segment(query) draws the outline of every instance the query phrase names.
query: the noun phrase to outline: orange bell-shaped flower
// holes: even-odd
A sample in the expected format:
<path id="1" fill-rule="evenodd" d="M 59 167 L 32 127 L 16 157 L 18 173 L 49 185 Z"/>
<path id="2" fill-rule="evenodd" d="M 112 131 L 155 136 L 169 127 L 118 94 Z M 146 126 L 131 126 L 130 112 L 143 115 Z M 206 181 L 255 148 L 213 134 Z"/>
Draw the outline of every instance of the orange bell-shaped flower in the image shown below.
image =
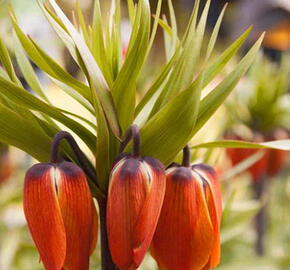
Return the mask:
<path id="1" fill-rule="evenodd" d="M 24 211 L 30 232 L 40 254 L 40 258 L 43 263 L 46 270 L 59 270 L 63 269 L 70 270 L 85 270 L 89 269 L 89 257 L 95 247 L 97 239 L 98 222 L 96 210 L 92 199 L 84 172 L 77 166 L 70 162 L 64 161 L 56 164 L 50 163 L 43 163 L 37 164 L 30 168 L 27 173 L 25 179 L 23 202 L 24 206 Z"/>
<path id="2" fill-rule="evenodd" d="M 268 158 L 267 150 L 264 150 L 264 155 L 257 161 L 247 169 L 247 172 L 249 172 L 253 181 L 256 182 L 261 180 L 265 175 L 267 170 Z M 245 160 L 259 151 L 261 151 L 260 149 L 234 148 L 228 148 L 227 147 L 226 152 L 233 166 L 237 165 L 241 162 Z M 252 142 L 260 143 L 264 141 L 264 139 L 262 135 L 257 132 L 253 134 Z M 231 133 L 230 133 L 225 136 L 226 139 L 235 140 L 243 140 L 243 138 L 235 134 Z"/>
<path id="3" fill-rule="evenodd" d="M 107 230 L 109 246 L 114 263 L 123 270 L 135 269 L 140 265 L 151 242 L 159 217 L 165 192 L 165 186 L 166 182 L 164 166 L 157 159 L 146 157 L 143 158 L 139 156 L 139 133 L 136 126 L 132 126 L 130 132 L 129 137 L 133 136 L 133 150 L 132 154 L 121 154 L 115 164 L 111 173 L 109 186 L 107 208 Z"/>
<path id="4" fill-rule="evenodd" d="M 221 193 L 217 176 L 213 168 L 207 165 L 203 164 L 194 165 L 190 167 L 190 157 L 189 148 L 184 148 L 184 160 L 182 166 L 175 164 L 166 171 L 167 178 L 165 198 L 157 227 L 151 245 L 151 253 L 159 265 L 160 269 L 173 270 L 205 270 L 216 267 L 219 263 L 220 259 L 220 240 L 219 233 L 222 209 L 221 200 Z"/>

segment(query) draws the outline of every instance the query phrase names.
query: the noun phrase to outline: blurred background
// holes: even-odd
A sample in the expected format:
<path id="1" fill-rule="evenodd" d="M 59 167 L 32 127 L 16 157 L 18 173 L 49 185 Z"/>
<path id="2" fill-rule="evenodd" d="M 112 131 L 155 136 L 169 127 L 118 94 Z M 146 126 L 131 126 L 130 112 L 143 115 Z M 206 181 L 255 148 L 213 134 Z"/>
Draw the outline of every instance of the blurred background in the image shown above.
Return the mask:
<path id="1" fill-rule="evenodd" d="M 222 261 L 218 269 L 244 269 L 263 270 L 290 269 L 290 162 L 288 153 L 275 150 L 268 151 L 243 149 L 196 150 L 191 156 L 195 162 L 205 161 L 214 166 L 219 174 L 222 187 L 224 208 L 221 233 L 222 245 Z M 240 52 L 241 56 L 263 31 L 267 31 L 262 51 L 251 69 L 241 81 L 228 100 L 193 140 L 195 144 L 207 141 L 226 139 L 245 140 L 259 142 L 289 138 L 290 124 L 290 0 L 230 0 L 219 36 L 217 50 L 221 51 L 252 24 L 253 29 L 245 45 Z M 32 270 L 43 269 L 39 261 L 39 257 L 28 231 L 22 209 L 22 189 L 25 170 L 35 161 L 20 150 L 0 144 L 0 270 Z M 68 72 L 81 79 L 77 66 L 44 18 L 35 0 L 0 0 L 0 34 L 8 48 L 21 81 L 25 84 L 25 80 L 19 69 L 13 52 L 13 33 L 9 17 L 9 10 L 12 5 L 24 32 L 29 35 L 51 56 L 65 67 Z M 34 65 L 35 70 L 49 97 L 54 100 L 55 105 L 89 118 L 76 102 L 61 91 Z M 143 94 L 142 89 L 156 76 L 154 72 L 165 60 L 163 33 L 160 29 L 150 59 L 150 70 L 145 70 L 138 86 L 140 98 Z M 175 0 L 173 3 L 180 32 L 184 29 L 194 3 L 194 0 Z M 213 27 L 226 1 L 222 0 L 212 0 L 208 21 L 208 31 Z M 122 41 L 125 54 L 130 34 L 130 24 L 126 17 L 126 1 L 123 1 L 125 18 L 122 23 Z M 83 0 L 79 2 L 85 17 L 86 22 L 90 24 L 92 18 L 93 0 Z M 75 9 L 75 0 L 57 0 L 58 4 L 63 8 L 69 18 L 72 19 L 71 9 Z M 140 269 L 157 269 L 153 259 L 148 255 Z M 95 252 L 91 259 L 91 269 L 100 269 L 99 252 Z M 109 9 L 110 1 L 100 0 L 102 9 Z M 162 13 L 168 16 L 167 0 L 164 0 Z M 156 7 L 158 1 L 150 0 L 153 11 Z M 216 78 L 214 83 L 218 83 L 223 73 Z M 223 72 L 231 69 L 231 64 Z M 240 59 L 234 59 L 232 65 Z"/>

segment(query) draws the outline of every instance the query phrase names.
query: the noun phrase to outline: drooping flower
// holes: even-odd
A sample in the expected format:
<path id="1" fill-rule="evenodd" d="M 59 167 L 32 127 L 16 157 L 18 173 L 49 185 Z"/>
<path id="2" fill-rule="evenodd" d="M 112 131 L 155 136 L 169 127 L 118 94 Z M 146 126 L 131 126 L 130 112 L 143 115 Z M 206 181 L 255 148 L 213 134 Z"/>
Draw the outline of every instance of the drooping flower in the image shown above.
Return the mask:
<path id="1" fill-rule="evenodd" d="M 84 172 L 76 165 L 70 162 L 64 161 L 56 164 L 50 163 L 42 163 L 32 166 L 28 171 L 25 178 L 24 193 L 23 197 L 24 211 L 30 232 L 38 250 L 42 261 L 46 270 L 62 270 L 60 269 L 72 270 L 89 269 L 89 257 L 95 247 L 97 240 L 98 221 L 96 210 L 89 189 Z"/>
<path id="2" fill-rule="evenodd" d="M 258 181 L 262 179 L 266 174 L 267 167 L 268 163 L 268 155 L 267 150 L 256 149 L 236 148 L 227 148 L 226 151 L 229 158 L 230 159 L 233 166 L 237 165 L 244 160 L 245 160 L 259 151 L 264 151 L 264 155 L 257 161 L 246 170 L 250 173 L 250 174 L 253 181 Z M 264 140 L 262 135 L 256 132 L 253 136 L 252 141 L 258 143 L 263 142 Z M 243 140 L 243 138 L 235 134 L 231 134 L 226 136 L 226 139 L 239 140 Z"/>
<path id="3" fill-rule="evenodd" d="M 117 160 L 113 168 L 111 173 L 108 193 L 107 212 L 107 230 L 110 250 L 114 263 L 122 269 L 136 269 L 140 265 L 151 242 L 159 217 L 164 197 L 166 180 L 164 166 L 157 160 L 153 158 L 139 156 L 139 133 L 134 135 L 133 150 L 132 154 L 121 154 Z M 134 125 L 131 129 L 137 128 Z M 138 141 L 134 140 L 138 136 Z"/>
<path id="4" fill-rule="evenodd" d="M 159 265 L 160 269 L 173 270 L 197 270 L 214 268 L 219 264 L 220 258 L 220 247 L 219 230 L 220 226 L 222 209 L 221 202 L 221 193 L 217 176 L 213 168 L 205 164 L 201 164 L 190 166 L 189 162 L 184 162 L 183 166 L 177 165 L 170 168 L 166 171 L 167 182 L 166 183 L 166 191 L 163 206 L 155 233 L 152 242 L 151 249 L 151 253 Z"/>

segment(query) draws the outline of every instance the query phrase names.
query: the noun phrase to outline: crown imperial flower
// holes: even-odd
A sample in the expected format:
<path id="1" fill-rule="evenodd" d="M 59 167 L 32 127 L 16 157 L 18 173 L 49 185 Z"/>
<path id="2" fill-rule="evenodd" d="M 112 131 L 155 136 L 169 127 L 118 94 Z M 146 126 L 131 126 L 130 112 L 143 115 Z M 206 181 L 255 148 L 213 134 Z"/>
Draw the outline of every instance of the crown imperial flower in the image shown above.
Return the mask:
<path id="1" fill-rule="evenodd" d="M 107 208 L 107 230 L 110 249 L 114 263 L 122 269 L 136 269 L 140 265 L 151 242 L 157 223 L 161 209 L 165 191 L 165 177 L 164 166 L 157 160 L 153 158 L 139 156 L 139 132 L 136 126 L 132 126 L 130 132 L 133 133 L 133 150 L 132 154 L 121 154 L 117 160 L 112 170 L 110 179 Z"/>
<path id="2" fill-rule="evenodd" d="M 30 232 L 38 250 L 42 261 L 46 270 L 59 270 L 63 269 L 72 270 L 89 269 L 89 257 L 95 248 L 97 240 L 98 222 L 96 210 L 92 199 L 85 175 L 82 169 L 73 163 L 65 161 L 57 162 L 40 163 L 33 166 L 27 171 L 25 179 L 23 198 L 24 211 Z M 56 147 L 58 149 L 58 142 Z"/>
<path id="3" fill-rule="evenodd" d="M 166 171 L 166 191 L 163 205 L 158 224 L 152 241 L 151 250 L 152 255 L 156 260 L 161 269 L 172 270 L 197 270 L 214 268 L 219 264 L 220 258 L 220 246 L 219 231 L 222 211 L 221 204 L 221 194 L 217 176 L 213 168 L 205 164 L 201 164 L 190 166 L 189 161 L 189 147 L 184 148 L 184 160 L 182 166 L 175 164 Z"/>

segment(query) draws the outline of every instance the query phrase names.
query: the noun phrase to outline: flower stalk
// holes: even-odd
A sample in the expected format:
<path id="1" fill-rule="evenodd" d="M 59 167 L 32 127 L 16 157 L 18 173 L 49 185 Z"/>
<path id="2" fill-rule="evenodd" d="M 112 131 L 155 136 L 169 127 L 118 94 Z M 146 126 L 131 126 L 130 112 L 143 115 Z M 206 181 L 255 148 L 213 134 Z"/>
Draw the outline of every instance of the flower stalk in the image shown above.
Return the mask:
<path id="1" fill-rule="evenodd" d="M 100 199 L 102 200 L 98 200 L 99 210 L 100 222 L 100 226 L 101 246 L 101 260 L 102 270 L 118 270 L 119 268 L 113 263 L 111 253 L 109 247 L 107 233 L 107 225 L 106 218 L 107 210 L 106 212 L 107 199 Z"/>
<path id="2" fill-rule="evenodd" d="M 59 147 L 62 140 L 64 139 L 67 141 L 76 157 L 79 163 L 86 174 L 93 180 L 96 185 L 98 185 L 96 174 L 90 165 L 88 160 L 76 142 L 72 135 L 68 132 L 64 131 L 59 131 L 54 137 L 51 146 L 51 154 L 50 159 L 51 163 L 55 163 L 60 162 L 64 159 L 59 155 Z"/>

